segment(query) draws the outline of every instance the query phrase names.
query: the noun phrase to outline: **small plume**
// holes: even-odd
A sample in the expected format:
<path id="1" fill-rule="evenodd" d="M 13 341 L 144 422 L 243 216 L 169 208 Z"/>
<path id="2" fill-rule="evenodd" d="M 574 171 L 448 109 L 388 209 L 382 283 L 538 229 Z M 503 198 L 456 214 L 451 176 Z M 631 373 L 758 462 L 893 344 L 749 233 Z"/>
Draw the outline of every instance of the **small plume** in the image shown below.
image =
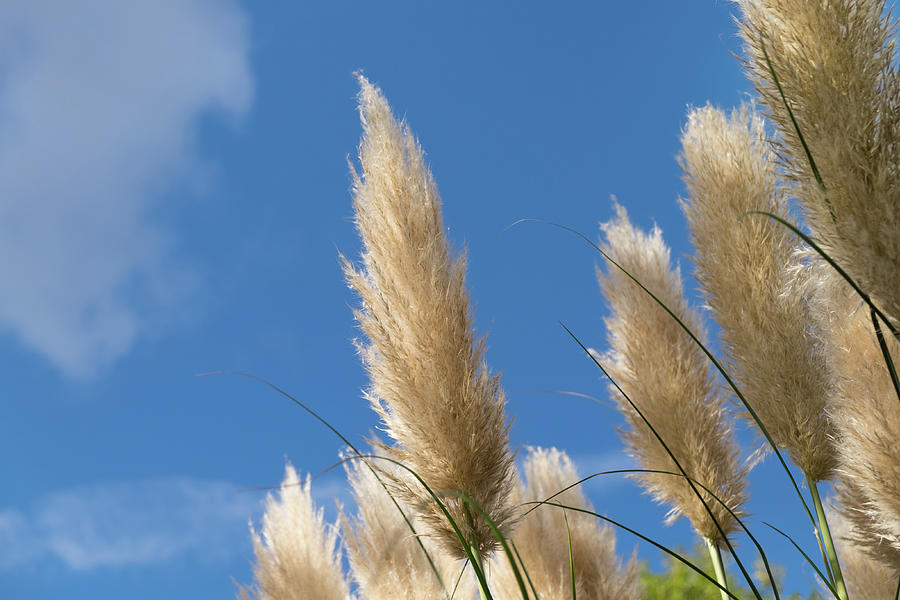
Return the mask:
<path id="1" fill-rule="evenodd" d="M 345 600 L 349 598 L 349 585 L 342 570 L 337 528 L 325 521 L 322 508 L 317 509 L 311 498 L 309 476 L 302 485 L 293 467 L 288 463 L 277 500 L 271 494 L 267 497 L 261 537 L 250 527 L 257 563 L 254 567 L 255 587 L 239 591 L 239 598 L 246 599 L 252 597 L 258 600 Z"/>
<path id="2" fill-rule="evenodd" d="M 635 555 L 624 567 L 615 552 L 615 532 L 591 515 L 543 504 L 524 516 L 513 533 L 512 538 L 540 598 L 557 599 L 571 598 L 571 581 L 568 538 L 566 520 L 571 534 L 577 597 L 586 600 L 640 600 L 642 592 L 639 581 L 639 569 Z M 529 448 L 524 467 L 526 484 L 519 483 L 510 502 L 522 505 L 523 512 L 535 506 L 524 502 L 542 501 L 580 480 L 572 461 L 565 453 L 556 449 Z M 522 597 L 506 555 L 496 555 L 493 560 L 490 583 L 496 597 L 501 600 L 515 600 Z M 594 510 L 578 486 L 552 498 L 552 502 L 586 510 Z"/>
<path id="3" fill-rule="evenodd" d="M 884 0 L 737 0 L 743 14 L 741 32 L 745 42 L 749 72 L 779 132 L 785 166 L 795 185 L 794 193 L 802 200 L 806 217 L 821 246 L 873 299 L 897 325 L 900 321 L 900 172 L 900 85 L 895 64 L 895 25 Z M 815 173 L 770 71 L 767 55 L 819 173 Z"/>
<path id="4" fill-rule="evenodd" d="M 362 300 L 355 316 L 369 341 L 359 347 L 372 384 L 365 395 L 382 420 L 384 430 L 396 443 L 385 451 L 417 473 L 442 498 L 473 550 L 485 556 L 496 547 L 496 540 L 486 522 L 460 500 L 456 492 L 466 493 L 504 530 L 511 513 L 505 502 L 512 486 L 513 460 L 508 444 L 508 423 L 499 375 L 492 375 L 486 367 L 484 338 L 476 338 L 465 280 L 465 256 L 453 256 L 446 239 L 438 191 L 420 148 L 405 124 L 398 124 L 380 90 L 360 76 L 360 112 L 364 132 L 359 151 L 362 174 L 354 174 L 354 201 L 357 225 L 364 247 L 359 267 L 344 260 L 346 279 Z M 460 542 L 437 505 L 420 485 L 402 481 L 397 482 L 396 493 L 410 506 L 419 509 L 418 518 L 449 552 L 465 557 Z"/>
<path id="5" fill-rule="evenodd" d="M 346 466 L 348 478 L 358 507 L 356 518 L 341 517 L 342 529 L 352 574 L 357 584 L 360 596 L 366 600 L 434 600 L 451 597 L 458 600 L 472 600 L 478 596 L 471 570 L 462 571 L 467 564 L 447 554 L 427 537 L 420 537 L 424 550 L 383 486 L 372 472 L 372 467 L 382 472 L 382 476 L 400 480 L 411 477 L 390 463 L 368 465 L 360 459 L 351 462 Z M 442 587 L 428 561 L 429 555 L 443 582 Z M 405 508 L 406 517 L 414 523 L 414 512 Z"/>
<path id="6" fill-rule="evenodd" d="M 658 432 L 689 476 L 712 491 L 739 516 L 745 499 L 746 467 L 740 464 L 731 421 L 724 409 L 724 396 L 710 376 L 708 359 L 674 319 L 620 270 L 610 265 L 605 274 L 598 269 L 600 286 L 612 310 L 606 322 L 611 350 L 604 366 Z M 616 204 L 617 218 L 600 226 L 606 238 L 604 250 L 676 314 L 701 340 L 705 337 L 700 317 L 683 298 L 680 269 L 671 267 L 669 253 L 658 227 L 648 234 L 635 229 L 629 221 L 625 209 Z M 715 523 L 685 480 L 677 476 L 658 474 L 637 475 L 644 488 L 658 501 L 671 506 L 668 523 L 685 514 L 699 534 L 718 543 L 723 541 Z M 677 467 L 648 427 L 620 394 L 614 389 L 613 394 L 630 427 L 622 433 L 623 440 L 643 468 L 677 472 Z M 724 507 L 709 494 L 697 488 L 726 535 L 737 528 L 737 523 Z"/>
<path id="7" fill-rule="evenodd" d="M 750 211 L 766 211 L 787 219 L 787 200 L 778 180 L 775 156 L 766 140 L 763 120 L 747 105 L 733 111 L 730 117 L 710 106 L 691 111 L 682 138 L 681 161 L 690 197 L 681 204 L 691 228 L 697 279 L 721 329 L 728 370 L 780 449 L 787 449 L 796 464 L 814 481 L 830 478 L 836 461 L 832 444 L 833 430 L 824 408 L 830 389 L 823 353 L 809 333 L 814 325 L 802 295 L 795 293 L 783 294 L 793 250 L 792 233 L 781 224 L 761 215 L 746 215 Z"/>

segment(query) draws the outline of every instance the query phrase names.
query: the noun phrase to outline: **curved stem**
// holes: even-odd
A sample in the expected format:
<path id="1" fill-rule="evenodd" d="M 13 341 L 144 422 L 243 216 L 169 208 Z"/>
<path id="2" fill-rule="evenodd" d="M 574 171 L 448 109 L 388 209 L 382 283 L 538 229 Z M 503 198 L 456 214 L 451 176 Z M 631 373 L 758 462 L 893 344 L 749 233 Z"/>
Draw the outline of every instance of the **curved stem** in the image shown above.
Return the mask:
<path id="1" fill-rule="evenodd" d="M 823 544 L 824 544 L 834 579 L 834 584 L 838 595 L 841 600 L 848 600 L 848 596 L 830 530 L 825 514 L 823 505 L 818 491 L 816 482 L 807 476 L 807 480 L 813 500 Z"/>
<path id="2" fill-rule="evenodd" d="M 704 538 L 712 561 L 715 573 L 716 579 L 721 586 L 727 589 L 727 582 L 726 575 L 720 549 L 716 543 L 709 538 Z M 728 600 L 729 596 L 725 590 L 719 590 L 723 600 Z"/>

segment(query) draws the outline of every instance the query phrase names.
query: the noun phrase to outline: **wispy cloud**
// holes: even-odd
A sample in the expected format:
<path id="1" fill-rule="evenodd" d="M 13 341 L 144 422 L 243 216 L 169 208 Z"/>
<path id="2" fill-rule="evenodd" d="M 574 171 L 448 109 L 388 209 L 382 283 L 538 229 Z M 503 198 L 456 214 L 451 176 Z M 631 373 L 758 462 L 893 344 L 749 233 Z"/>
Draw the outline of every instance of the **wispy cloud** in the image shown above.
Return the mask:
<path id="1" fill-rule="evenodd" d="M 0 4 L 0 257 L 0 329 L 13 333 L 25 345 L 42 354 L 69 375 L 86 377 L 126 352 L 143 329 L 147 311 L 166 302 L 186 278 L 170 264 L 165 230 L 150 217 L 156 199 L 176 180 L 195 176 L 203 162 L 191 137 L 198 118 L 211 110 L 232 118 L 248 110 L 252 95 L 252 79 L 248 62 L 248 35 L 244 15 L 233 0 L 88 0 L 75 3 L 46 0 L 10 0 Z"/>
<path id="2" fill-rule="evenodd" d="M 248 519 L 260 511 L 262 495 L 242 492 L 232 483 L 186 478 L 163 478 L 135 482 L 94 485 L 54 493 L 40 499 L 27 510 L 0 510 L 0 568 L 6 569 L 54 557 L 74 570 L 131 565 L 147 565 L 190 556 L 205 560 L 224 558 L 249 546 Z"/>

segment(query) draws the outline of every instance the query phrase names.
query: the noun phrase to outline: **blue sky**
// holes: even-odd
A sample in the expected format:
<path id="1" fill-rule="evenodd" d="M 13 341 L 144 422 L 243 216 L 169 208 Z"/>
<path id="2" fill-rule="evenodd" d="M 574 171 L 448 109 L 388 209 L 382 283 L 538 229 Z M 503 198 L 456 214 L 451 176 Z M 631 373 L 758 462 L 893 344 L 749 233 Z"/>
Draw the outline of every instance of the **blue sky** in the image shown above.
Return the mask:
<path id="1" fill-rule="evenodd" d="M 359 69 L 381 86 L 398 114 L 406 117 L 425 149 L 444 199 L 445 220 L 455 244 L 469 249 L 469 280 L 480 330 L 489 333 L 488 363 L 505 375 L 514 446 L 555 445 L 568 450 L 583 472 L 630 465 L 613 428 L 622 423 L 613 409 L 548 389 L 607 396 L 601 376 L 558 324 L 562 321 L 592 346 L 604 347 L 603 306 L 593 273 L 598 258 L 577 238 L 540 224 L 506 227 L 523 216 L 556 220 L 596 237 L 597 223 L 610 217 L 613 193 L 642 227 L 657 223 L 689 273 L 687 234 L 676 199 L 684 192 L 675 158 L 687 108 L 709 102 L 729 108 L 747 97 L 749 88 L 731 51 L 739 51 L 731 4 L 723 1 L 624 3 L 484 3 L 240 2 L 229 0 L 86 1 L 75 4 L 15 0 L 0 7 L 0 283 L 0 356 L 5 414 L 0 426 L 0 598 L 226 598 L 251 577 L 248 518 L 258 518 L 264 493 L 246 489 L 279 483 L 286 457 L 302 472 L 319 473 L 336 462 L 341 442 L 299 409 L 261 384 L 235 376 L 194 377 L 216 369 L 243 371 L 268 379 L 309 404 L 355 441 L 378 426 L 360 393 L 366 382 L 354 349 L 353 296 L 343 282 L 337 255 L 359 253 L 351 213 L 349 168 L 360 134 L 352 73 Z M 763 518 L 811 539 L 781 474 L 767 463 L 753 474 L 751 510 L 758 530 L 796 589 L 807 589 L 810 576 L 783 541 L 764 533 Z M 663 511 L 624 479 L 609 479 L 587 486 L 597 508 L 670 544 L 693 544 L 687 525 L 661 526 Z M 332 498 L 348 500 L 339 471 L 315 479 L 315 495 L 333 513 Z M 641 545 L 640 556 L 658 566 L 657 552 Z M 636 541 L 620 532 L 619 547 L 628 553 Z"/>

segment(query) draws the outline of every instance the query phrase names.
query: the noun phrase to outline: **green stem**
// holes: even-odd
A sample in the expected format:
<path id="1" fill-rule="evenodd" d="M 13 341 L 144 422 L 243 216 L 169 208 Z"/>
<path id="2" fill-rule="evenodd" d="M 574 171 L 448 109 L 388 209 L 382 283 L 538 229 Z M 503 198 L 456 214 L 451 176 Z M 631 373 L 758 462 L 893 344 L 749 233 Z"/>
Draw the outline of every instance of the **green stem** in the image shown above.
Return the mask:
<path id="1" fill-rule="evenodd" d="M 723 587 L 727 589 L 727 582 L 726 575 L 720 549 L 716 543 L 709 538 L 704 538 L 712 561 L 717 582 Z M 728 600 L 729 596 L 724 590 L 720 590 L 722 600 Z"/>
<path id="2" fill-rule="evenodd" d="M 848 600 L 848 596 L 830 530 L 828 525 L 823 506 L 818 490 L 816 482 L 807 476 L 807 481 L 813 500 L 823 544 L 824 544 L 828 559 L 834 579 L 834 585 L 840 600 Z"/>
<path id="3" fill-rule="evenodd" d="M 492 598 L 489 591 L 483 586 L 481 578 L 478 578 L 478 587 L 481 600 L 491 600 Z M 477 548 L 476 548 L 473 543 L 470 547 L 477 563 L 476 568 L 483 572 L 483 565 L 480 554 Z"/>
<path id="4" fill-rule="evenodd" d="M 481 552 L 474 540 L 469 543 L 469 547 L 474 558 L 473 567 L 478 572 L 483 575 L 484 571 Z M 493 600 L 491 593 L 486 587 L 486 581 L 484 577 L 477 577 L 479 592 L 481 600 Z M 474 535 L 475 528 L 474 521 L 468 505 L 463 505 L 464 513 L 470 530 Z"/>

